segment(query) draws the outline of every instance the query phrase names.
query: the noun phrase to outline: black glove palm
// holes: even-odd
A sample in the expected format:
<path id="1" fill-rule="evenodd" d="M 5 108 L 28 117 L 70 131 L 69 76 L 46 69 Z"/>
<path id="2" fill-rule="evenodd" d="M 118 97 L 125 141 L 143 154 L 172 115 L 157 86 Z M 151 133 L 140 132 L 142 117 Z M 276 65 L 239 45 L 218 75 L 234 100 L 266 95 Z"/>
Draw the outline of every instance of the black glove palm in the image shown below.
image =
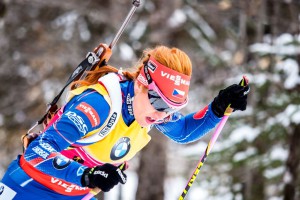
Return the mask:
<path id="1" fill-rule="evenodd" d="M 81 179 L 81 182 L 84 187 L 86 186 L 90 188 L 94 188 L 97 187 L 101 189 L 102 191 L 107 192 L 119 183 L 125 184 L 126 182 L 126 177 L 127 177 L 122 170 L 115 166 L 110 164 L 105 164 L 101 166 L 97 166 L 93 168 L 86 168 L 84 172 Z"/>
<path id="2" fill-rule="evenodd" d="M 212 110 L 216 116 L 221 117 L 223 116 L 225 111 L 229 104 L 231 105 L 229 106 L 235 110 L 245 110 L 247 105 L 247 94 L 249 93 L 250 89 L 248 85 L 244 87 L 244 86 L 233 84 L 225 89 L 221 90 L 218 95 L 214 99 L 212 103 Z"/>

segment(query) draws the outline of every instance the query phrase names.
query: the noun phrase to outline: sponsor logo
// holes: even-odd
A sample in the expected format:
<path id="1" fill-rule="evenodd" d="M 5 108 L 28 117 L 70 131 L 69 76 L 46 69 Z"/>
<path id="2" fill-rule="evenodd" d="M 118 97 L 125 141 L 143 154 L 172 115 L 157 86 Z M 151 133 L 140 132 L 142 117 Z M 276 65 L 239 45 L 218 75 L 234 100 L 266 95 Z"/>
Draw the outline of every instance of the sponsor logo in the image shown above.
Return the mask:
<path id="1" fill-rule="evenodd" d="M 85 124 L 83 119 L 78 115 L 74 112 L 69 111 L 69 112 L 66 113 L 66 116 L 75 124 L 79 131 L 83 133 L 84 134 L 86 134 L 88 129 L 86 124 Z"/>
<path id="2" fill-rule="evenodd" d="M 137 78 L 139 82 L 140 81 L 143 85 L 148 85 L 148 83 L 144 76 L 143 77 L 140 73 Z"/>
<path id="3" fill-rule="evenodd" d="M 99 132 L 99 135 L 103 137 L 108 133 L 115 122 L 117 117 L 117 113 L 115 111 L 110 118 L 108 122 L 104 128 Z"/>
<path id="4" fill-rule="evenodd" d="M 126 183 L 127 179 L 126 178 L 123 174 L 119 168 L 118 167 L 117 171 L 123 182 L 124 183 Z"/>
<path id="5" fill-rule="evenodd" d="M 247 91 L 244 91 L 243 95 L 246 96 L 250 91 L 250 86 Z"/>
<path id="6" fill-rule="evenodd" d="M 38 146 L 36 146 L 32 148 L 33 151 L 44 159 L 48 159 L 46 158 L 50 155 Z"/>
<path id="7" fill-rule="evenodd" d="M 162 71 L 161 72 L 161 76 L 168 79 L 172 81 L 174 81 L 174 85 L 180 86 L 181 85 L 185 85 L 189 86 L 190 85 L 190 81 L 184 79 L 179 75 L 172 75 L 166 72 Z"/>
<path id="8" fill-rule="evenodd" d="M 122 137 L 122 139 L 121 137 L 113 147 L 110 154 L 110 158 L 113 160 L 118 160 L 122 158 L 127 155 L 127 154 L 129 151 L 131 146 L 130 143 L 130 138 L 126 137 Z"/>
<path id="9" fill-rule="evenodd" d="M 149 61 L 147 65 L 147 66 L 153 73 L 156 69 L 158 67 L 154 64 L 156 63 L 154 63 L 150 61 Z"/>
<path id="10" fill-rule="evenodd" d="M 47 143 L 39 142 L 39 144 L 42 148 L 50 153 L 52 152 L 56 152 L 56 151 L 51 145 Z"/>
<path id="11" fill-rule="evenodd" d="M 108 174 L 106 172 L 98 170 L 99 171 L 95 171 L 94 174 L 95 175 L 100 175 L 106 178 L 108 177 Z"/>
<path id="12" fill-rule="evenodd" d="M 126 101 L 127 107 L 129 114 L 133 116 L 133 107 L 132 103 L 133 101 L 133 97 L 130 96 L 130 94 L 127 94 Z"/>
<path id="13" fill-rule="evenodd" d="M 51 178 L 51 183 L 56 185 L 65 189 L 65 192 L 71 193 L 74 190 L 80 191 L 83 190 L 87 190 L 88 188 L 81 187 L 73 184 L 71 184 L 67 182 L 65 182 L 59 179 L 52 177 Z"/>
<path id="14" fill-rule="evenodd" d="M 81 65 L 77 67 L 73 73 L 72 76 L 73 77 L 77 76 L 82 70 L 83 68 Z"/>
<path id="15" fill-rule="evenodd" d="M 53 159 L 53 164 L 54 168 L 59 169 L 63 169 L 67 167 L 71 162 L 70 159 L 67 158 L 61 155 L 59 156 L 58 156 Z"/>
<path id="16" fill-rule="evenodd" d="M 77 172 L 77 176 L 82 176 L 83 173 L 85 169 L 82 165 L 81 167 L 78 168 Z"/>
<path id="17" fill-rule="evenodd" d="M 5 189 L 3 185 L 0 187 L 0 195 L 4 192 L 4 188 Z"/>
<path id="18" fill-rule="evenodd" d="M 178 89 L 174 89 L 172 95 L 178 97 L 184 97 L 185 93 L 185 92 Z"/>
<path id="19" fill-rule="evenodd" d="M 94 127 L 98 125 L 99 125 L 100 121 L 100 118 L 95 109 L 88 104 L 83 102 L 79 104 L 76 108 L 78 110 L 84 113 L 88 118 L 91 123 L 92 127 Z"/>

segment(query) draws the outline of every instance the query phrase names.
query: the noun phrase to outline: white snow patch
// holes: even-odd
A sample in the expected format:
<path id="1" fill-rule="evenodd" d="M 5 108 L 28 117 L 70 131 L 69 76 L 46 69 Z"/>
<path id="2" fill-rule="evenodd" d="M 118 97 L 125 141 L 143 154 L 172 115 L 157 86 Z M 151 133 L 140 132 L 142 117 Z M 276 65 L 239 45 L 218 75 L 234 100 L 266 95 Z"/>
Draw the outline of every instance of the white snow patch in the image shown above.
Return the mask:
<path id="1" fill-rule="evenodd" d="M 131 171 L 127 170 L 126 173 L 127 177 L 127 181 L 126 184 L 122 185 L 120 184 L 108 192 L 104 193 L 105 195 L 105 199 L 114 200 L 118 200 L 119 198 L 120 192 L 121 190 L 122 196 L 122 200 L 130 200 L 135 199 L 136 192 L 137 188 L 138 180 L 137 174 L 133 171 Z"/>
<path id="2" fill-rule="evenodd" d="M 260 130 L 258 128 L 254 128 L 247 125 L 240 127 L 236 129 L 230 134 L 229 139 L 231 141 L 234 143 L 238 143 L 243 141 L 244 140 L 248 141 L 246 142 L 251 142 L 260 134 Z"/>
<path id="3" fill-rule="evenodd" d="M 273 118 L 269 118 L 266 125 L 271 126 L 275 124 L 279 124 L 277 123 L 284 125 L 282 126 L 287 127 L 292 123 L 300 124 L 300 105 L 291 104 L 289 105 L 288 105 L 286 109 L 282 112 L 278 114 Z"/>
<path id="4" fill-rule="evenodd" d="M 130 33 L 129 36 L 132 41 L 139 40 L 144 34 L 146 30 L 147 26 L 147 22 L 143 20 L 139 20 L 141 21 L 138 21 Z"/>
<path id="5" fill-rule="evenodd" d="M 298 62 L 292 59 L 287 59 L 283 61 L 276 64 L 275 69 L 280 70 L 282 70 L 285 74 L 287 76 L 284 82 L 284 86 L 286 89 L 290 89 L 294 88 L 297 84 L 300 84 L 299 67 Z"/>
<path id="6" fill-rule="evenodd" d="M 185 14 L 182 10 L 178 9 L 176 9 L 172 14 L 170 18 L 168 19 L 167 23 L 170 27 L 175 28 L 180 26 L 184 23 L 186 22 L 187 18 Z"/>
<path id="7" fill-rule="evenodd" d="M 264 171 L 264 175 L 267 179 L 271 179 L 276 177 L 284 173 L 285 167 L 281 166 L 276 168 L 271 169 L 267 169 Z"/>
<path id="8" fill-rule="evenodd" d="M 233 157 L 233 161 L 236 162 L 238 162 L 244 160 L 253 155 L 257 153 L 257 150 L 255 148 L 251 147 L 249 148 L 245 151 L 236 153 Z"/>
<path id="9" fill-rule="evenodd" d="M 272 44 L 272 38 L 270 37 L 265 37 L 265 43 L 256 43 L 250 46 L 249 48 L 251 52 L 262 53 L 267 54 L 286 55 L 296 55 L 300 53 L 300 47 L 293 44 L 290 44 L 291 42 L 296 41 L 300 42 L 299 37 L 290 35 L 291 34 L 285 33 L 278 37 L 273 40 L 274 42 L 274 44 Z"/>
<path id="10" fill-rule="evenodd" d="M 0 112 L 0 125 L 1 127 L 4 123 L 4 118 L 2 114 Z"/>
<path id="11" fill-rule="evenodd" d="M 291 183 L 291 182 L 293 179 L 293 177 L 291 173 L 289 173 L 291 172 L 287 170 L 284 174 L 283 178 L 283 182 L 286 183 Z"/>
<path id="12" fill-rule="evenodd" d="M 119 43 L 120 55 L 121 59 L 126 60 L 124 61 L 128 61 L 132 60 L 132 59 L 134 56 L 135 55 L 133 50 L 129 45 L 125 43 L 121 43 L 120 45 Z"/>
<path id="13" fill-rule="evenodd" d="M 270 152 L 269 159 L 272 160 L 278 160 L 285 161 L 287 159 L 288 155 L 288 151 L 287 149 L 280 146 L 274 146 Z"/>

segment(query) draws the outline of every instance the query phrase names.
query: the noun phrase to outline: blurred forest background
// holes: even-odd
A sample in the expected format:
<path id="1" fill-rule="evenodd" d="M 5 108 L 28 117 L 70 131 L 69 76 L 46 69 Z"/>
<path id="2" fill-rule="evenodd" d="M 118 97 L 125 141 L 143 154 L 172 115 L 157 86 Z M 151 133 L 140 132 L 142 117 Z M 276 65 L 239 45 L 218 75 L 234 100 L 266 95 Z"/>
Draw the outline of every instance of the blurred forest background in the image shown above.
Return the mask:
<path id="1" fill-rule="evenodd" d="M 193 63 L 193 78 L 189 106 L 182 112 L 187 113 L 198 110 L 212 101 L 219 90 L 233 83 L 238 83 L 244 73 L 249 77 L 251 88 L 247 110 L 243 112 L 235 112 L 228 121 L 222 133 L 188 194 L 187 199 L 194 200 L 210 199 L 235 200 L 300 200 L 300 66 L 300 0 L 142 0 L 140 5 L 113 51 L 113 55 L 109 63 L 114 66 L 126 68 L 131 66 L 137 61 L 143 49 L 160 44 L 177 47 L 189 53 Z M 46 105 L 60 90 L 73 70 L 84 58 L 88 51 L 92 51 L 100 42 L 109 44 L 123 22 L 131 7 L 131 0 L 106 1 L 102 0 L 50 0 L 0 0 L 0 174 L 1 178 L 9 163 L 22 151 L 20 137 L 45 113 Z M 212 134 L 208 134 L 201 141 L 185 145 L 176 144 L 154 130 L 151 134 L 152 142 L 136 158 L 129 162 L 130 167 L 127 172 L 129 179 L 126 185 L 115 189 L 98 199 L 117 200 L 165 200 L 178 199 L 202 154 Z"/>

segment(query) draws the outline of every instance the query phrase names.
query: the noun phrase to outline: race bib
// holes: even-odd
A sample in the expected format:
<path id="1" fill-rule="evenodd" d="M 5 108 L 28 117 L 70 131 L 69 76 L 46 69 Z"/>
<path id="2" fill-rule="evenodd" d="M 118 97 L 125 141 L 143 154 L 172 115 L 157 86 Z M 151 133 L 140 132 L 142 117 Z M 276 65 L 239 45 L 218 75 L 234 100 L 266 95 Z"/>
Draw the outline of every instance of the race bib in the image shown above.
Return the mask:
<path id="1" fill-rule="evenodd" d="M 4 184 L 5 183 L 0 182 L 0 200 L 12 200 L 16 194 L 16 192 L 9 187 Z"/>

